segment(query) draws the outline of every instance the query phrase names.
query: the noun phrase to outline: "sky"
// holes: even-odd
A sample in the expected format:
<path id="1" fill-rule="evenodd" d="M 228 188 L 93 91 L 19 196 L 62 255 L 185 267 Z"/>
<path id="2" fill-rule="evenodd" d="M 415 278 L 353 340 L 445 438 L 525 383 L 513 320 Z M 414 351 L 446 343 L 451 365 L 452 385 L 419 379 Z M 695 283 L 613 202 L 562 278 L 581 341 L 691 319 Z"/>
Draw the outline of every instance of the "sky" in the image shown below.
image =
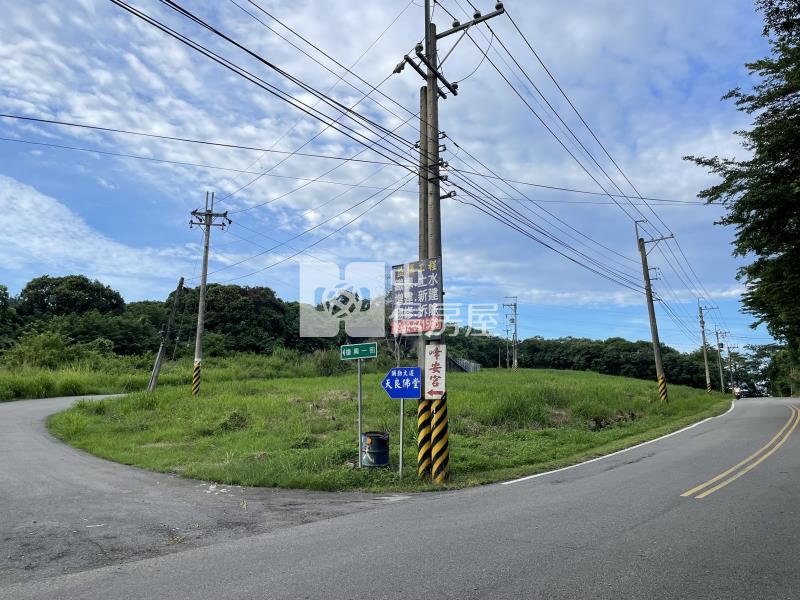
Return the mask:
<path id="1" fill-rule="evenodd" d="M 0 208 L 8 221 L 0 233 L 0 281 L 15 295 L 33 276 L 81 273 L 118 289 L 128 301 L 165 298 L 182 275 L 197 286 L 202 248 L 201 231 L 189 228 L 190 210 L 204 206 L 206 192 L 214 191 L 217 211 L 229 210 L 232 226 L 212 233 L 209 282 L 270 286 L 285 300 L 298 299 L 300 261 L 310 270 L 324 262 L 383 261 L 389 266 L 417 259 L 417 179 L 386 158 L 299 110 L 297 105 L 341 117 L 296 83 L 300 80 L 394 132 L 394 150 L 413 163 L 421 79 L 410 67 L 395 75 L 392 70 L 423 36 L 422 0 L 181 1 L 181 5 L 280 70 L 283 74 L 156 0 L 130 0 L 133 6 L 293 97 L 294 106 L 105 0 L 48 1 L 7 3 L 0 26 L 0 113 L 260 148 L 271 152 L 197 144 L 0 118 Z M 504 14 L 470 30 L 470 37 L 449 36 L 439 42 L 444 77 L 459 82 L 459 95 L 440 100 L 440 130 L 446 132 L 442 157 L 454 169 L 487 172 L 525 184 L 475 177 L 484 194 L 503 197 L 519 219 L 545 232 L 535 237 L 567 254 L 633 285 L 604 278 L 479 210 L 464 193 L 442 201 L 443 268 L 448 302 L 466 318 L 468 304 L 502 304 L 518 296 L 520 336 L 650 339 L 633 221 L 641 219 L 645 237 L 676 236 L 648 246 L 662 342 L 685 351 L 700 347 L 696 298 L 702 294 L 711 339 L 715 328 L 730 332 L 732 344 L 767 342 L 764 328 L 750 329 L 751 317 L 741 312 L 742 285 L 735 276 L 744 259 L 732 256 L 733 230 L 715 224 L 725 212 L 699 202 L 696 193 L 717 180 L 681 157 L 685 155 L 747 157 L 734 133 L 750 122 L 720 97 L 732 87 L 749 84 L 745 63 L 767 53 L 759 16 L 749 0 L 653 1 L 594 0 L 521 2 L 504 3 L 525 38 Z M 466 0 L 443 0 L 432 16 L 440 32 L 473 14 Z M 643 203 L 582 122 L 581 116 L 642 197 L 667 200 Z M 574 112 L 527 44 L 532 46 L 581 115 Z M 271 151 L 357 158 L 362 162 L 275 153 Z M 344 117 L 353 137 L 373 135 Z M 504 335 L 506 319 L 499 313 L 496 332 Z M 473 1 L 486 14 L 495 2 Z M 351 70 L 358 78 L 321 54 L 320 50 Z M 591 192 L 564 192 L 533 184 Z"/>

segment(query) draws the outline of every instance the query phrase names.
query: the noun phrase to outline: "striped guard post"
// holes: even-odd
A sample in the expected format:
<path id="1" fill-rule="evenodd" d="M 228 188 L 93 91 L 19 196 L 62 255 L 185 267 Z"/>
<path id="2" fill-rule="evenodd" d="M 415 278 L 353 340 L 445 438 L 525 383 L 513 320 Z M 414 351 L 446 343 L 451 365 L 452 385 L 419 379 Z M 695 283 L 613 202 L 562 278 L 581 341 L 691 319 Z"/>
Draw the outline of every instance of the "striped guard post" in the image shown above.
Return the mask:
<path id="1" fill-rule="evenodd" d="M 447 397 L 446 392 L 442 398 L 436 399 L 432 401 L 432 430 L 431 441 L 432 479 L 434 483 L 443 484 L 447 481 L 449 473 L 449 437 L 448 430 Z"/>
<path id="2" fill-rule="evenodd" d="M 199 360 L 194 363 L 192 378 L 191 391 L 192 395 L 198 395 L 200 387 L 200 382 L 201 364 Z"/>
<path id="3" fill-rule="evenodd" d="M 427 479 L 430 474 L 431 466 L 431 400 L 421 399 L 418 404 L 417 418 L 418 430 L 417 436 L 418 452 L 418 477 L 421 479 Z"/>
<path id="4" fill-rule="evenodd" d="M 710 383 L 708 384 L 707 385 L 707 392 L 710 393 L 712 392 L 712 387 Z"/>
<path id="5" fill-rule="evenodd" d="M 658 384 L 659 398 L 661 402 L 667 402 L 668 400 L 666 381 L 664 377 L 658 377 Z"/>

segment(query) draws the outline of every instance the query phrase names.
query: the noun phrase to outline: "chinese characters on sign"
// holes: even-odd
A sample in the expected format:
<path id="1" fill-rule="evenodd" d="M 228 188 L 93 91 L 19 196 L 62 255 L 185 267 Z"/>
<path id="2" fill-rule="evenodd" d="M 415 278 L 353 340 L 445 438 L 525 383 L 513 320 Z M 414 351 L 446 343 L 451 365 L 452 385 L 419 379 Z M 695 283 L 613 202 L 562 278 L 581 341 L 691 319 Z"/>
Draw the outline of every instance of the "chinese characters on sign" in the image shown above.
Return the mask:
<path id="1" fill-rule="evenodd" d="M 395 399 L 420 399 L 422 383 L 421 378 L 421 369 L 418 367 L 398 367 L 390 370 L 382 382 L 382 387 L 389 397 Z"/>
<path id="2" fill-rule="evenodd" d="M 443 344 L 426 345 L 425 360 L 425 399 L 434 399 L 441 398 L 446 392 L 445 380 L 446 370 L 446 346 Z"/>
<path id="3" fill-rule="evenodd" d="M 341 360 L 351 360 L 375 358 L 377 357 L 377 342 L 367 342 L 365 343 L 344 345 L 340 346 L 340 356 Z"/>
<path id="4" fill-rule="evenodd" d="M 410 335 L 442 330 L 444 322 L 441 307 L 441 258 L 437 257 L 392 267 L 392 290 L 394 305 L 392 324 L 392 335 Z"/>

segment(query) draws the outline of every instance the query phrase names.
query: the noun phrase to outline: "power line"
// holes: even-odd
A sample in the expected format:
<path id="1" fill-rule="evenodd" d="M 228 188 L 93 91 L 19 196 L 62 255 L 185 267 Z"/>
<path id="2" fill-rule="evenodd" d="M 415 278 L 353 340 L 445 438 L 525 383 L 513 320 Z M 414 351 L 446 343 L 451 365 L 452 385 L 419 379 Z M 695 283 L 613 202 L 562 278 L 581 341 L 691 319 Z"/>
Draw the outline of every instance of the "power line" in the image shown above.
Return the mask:
<path id="1" fill-rule="evenodd" d="M 247 274 L 235 277 L 225 280 L 219 283 L 227 283 L 249 277 L 283 263 L 309 250 L 342 230 L 375 208 L 388 198 L 392 196 L 395 190 L 391 190 L 376 202 L 347 222 L 326 235 L 291 255 Z M 399 187 L 411 180 L 411 176 L 407 176 L 397 185 Z M 297 235 L 293 239 L 311 230 L 307 231 Z M 339 216 L 347 211 L 344 211 L 335 216 Z M 367 200 L 358 203 L 361 204 Z M 258 255 L 263 255 L 263 252 Z M 245 261 L 240 261 L 238 264 Z"/>
<path id="2" fill-rule="evenodd" d="M 585 173 L 589 176 L 608 197 L 612 199 L 631 220 L 636 220 L 611 194 L 566 145 L 563 141 L 544 120 L 540 114 L 536 111 L 487 54 L 487 59 L 495 70 L 541 124 Z M 563 120 L 539 89 L 533 82 L 519 63 L 510 52 L 502 41 L 492 29 L 490 25 L 487 25 L 505 51 L 560 121 L 572 135 L 583 150 L 626 200 L 630 200 L 591 154 Z M 480 51 L 480 47 L 467 31 L 466 35 Z M 444 10 L 454 18 L 456 17 L 443 6 Z M 502 56 L 496 51 L 499 57 L 505 61 Z M 632 207 L 641 213 L 636 207 Z M 510 66 L 506 63 L 510 70 Z"/>
<path id="3" fill-rule="evenodd" d="M 0 114 L 0 118 L 11 119 L 57 125 L 122 134 L 189 143 L 213 146 L 231 149 L 236 149 L 297 156 L 373 164 L 381 164 L 398 166 L 397 161 L 379 161 L 367 159 L 357 159 L 332 155 L 284 151 L 232 143 L 203 140 L 176 136 L 171 136 L 86 124 L 36 117 L 8 114 Z M 9 137 L 6 141 L 16 141 Z"/>
<path id="4" fill-rule="evenodd" d="M 296 151 L 285 151 L 247 145 L 149 133 L 145 132 L 28 116 L 8 114 L 0 114 L 0 118 L 27 121 L 151 138 L 249 151 L 332 160 L 343 162 L 398 166 L 395 161 L 384 161 Z M 250 174 L 257 174 L 261 172 L 209 164 L 180 161 L 80 147 L 6 137 L 0 137 L 2 141 L 52 147 L 56 148 L 109 155 L 127 158 L 152 161 Z M 453 172 L 500 180 L 505 182 L 551 190 L 590 195 L 609 196 L 601 192 L 549 185 L 467 170 L 452 169 Z M 669 199 L 665 198 L 643 197 L 642 200 L 658 203 L 669 204 L 707 205 L 707 202 Z M 568 201 L 539 199 L 537 202 L 563 203 L 601 205 L 612 204 L 608 202 L 582 201 Z M 307 179 L 276 175 L 271 175 L 275 177 L 293 178 L 302 181 Z M 339 182 L 319 181 L 323 183 L 346 184 Z M 459 149 L 463 148 L 450 138 Z"/>
<path id="5" fill-rule="evenodd" d="M 259 85 L 262 83 L 267 86 L 260 85 L 281 99 L 285 99 L 281 94 L 286 94 L 283 92 L 277 93 L 274 87 L 254 76 L 247 71 L 220 57 L 216 54 L 210 51 L 182 35 L 177 33 L 155 20 L 135 9 L 132 9 L 120 0 L 110 0 L 116 4 L 122 6 L 137 16 L 150 23 L 191 47 L 210 57 L 224 66 Z M 170 0 L 162 0 L 163 3 L 168 5 L 237 47 L 243 50 L 265 64 L 299 85 L 303 88 L 319 97 L 323 97 L 317 91 L 277 67 L 217 30 L 212 27 L 176 4 Z M 347 111 L 349 116 L 355 114 L 367 123 L 368 128 L 375 123 L 343 107 L 338 103 L 331 103 L 331 105 L 341 111 Z M 347 135 L 362 144 L 365 143 L 345 132 L 343 132 Z M 396 154 L 394 151 L 382 146 L 383 150 Z M 384 127 L 377 125 L 381 130 L 390 133 Z M 324 122 L 329 123 L 317 115 L 313 115 Z M 290 102 L 291 105 L 297 106 L 297 102 Z M 373 140 L 369 140 L 374 146 L 375 142 Z M 359 133 L 351 129 L 355 134 Z M 600 267 L 604 269 L 608 268 L 604 266 Z"/>
<path id="6" fill-rule="evenodd" d="M 408 170 L 415 173 L 415 169 L 404 164 L 399 159 L 405 158 L 395 150 L 382 145 L 350 126 L 335 122 L 332 118 L 234 63 L 174 30 L 139 10 L 120 0 L 109 0 L 116 5 L 196 51 L 297 109 L 326 124 L 330 124 L 335 130 L 363 146 L 369 146 L 374 152 Z M 317 97 L 322 97 L 324 101 L 340 111 L 348 112 L 348 116 L 356 115 L 361 119 L 369 132 L 374 133 L 370 126 L 371 121 L 322 95 L 317 91 L 277 67 L 251 51 L 244 49 L 249 53 L 268 66 Z M 182 14 L 187 13 L 194 22 L 203 22 L 183 9 L 176 9 Z M 224 38 L 231 39 L 206 24 L 204 26 Z M 235 46 L 243 48 L 240 43 L 230 40 Z M 389 131 L 379 126 L 384 131 Z"/>
<path id="7" fill-rule="evenodd" d="M 353 62 L 350 69 L 354 68 L 363 58 L 380 40 L 406 11 L 414 0 L 410 0 L 400 12 Z M 300 50 L 297 46 L 264 23 L 249 11 L 234 0 L 228 0 L 233 4 L 252 18 L 261 23 L 271 31 L 296 48 Z M 300 122 L 303 117 L 298 117 L 290 128 L 273 143 L 272 147 L 294 130 Z M 337 74 L 329 69 L 327 70 L 337 76 L 337 80 L 328 88 L 326 94 L 330 94 L 337 85 L 344 80 L 345 74 Z M 274 165 L 262 174 L 262 176 L 267 175 L 278 165 Z M 261 156 L 247 168 L 251 168 L 261 160 L 265 154 Z M 355 106 L 367 97 L 370 94 L 362 94 L 362 98 L 351 107 Z M 255 179 L 233 193 L 231 195 L 237 193 L 255 181 Z M 310 139 L 307 143 L 309 143 L 325 130 L 324 128 L 320 133 Z M 314 105 L 315 107 L 322 100 L 318 99 Z M 298 150 L 307 145 L 303 144 Z M 382 85 L 383 81 L 378 86 Z M 387 77 L 384 82 L 389 78 Z"/>
<path id="8" fill-rule="evenodd" d="M 519 232 L 523 235 L 542 245 L 564 257 L 568 260 L 595 274 L 629 289 L 641 293 L 641 289 L 625 282 L 621 281 L 613 276 L 603 272 L 561 251 L 551 244 L 526 231 L 524 227 L 516 223 L 510 218 L 495 211 L 479 198 L 476 198 L 478 204 L 469 203 L 457 197 L 456 201 L 466 205 L 472 206 L 477 209 L 498 221 L 505 224 Z M 471 192 L 465 190 L 468 195 L 472 195 Z"/>
<path id="9" fill-rule="evenodd" d="M 553 74 L 541 58 L 517 24 L 510 13 L 506 11 L 508 17 L 514 27 L 539 63 L 556 86 L 559 91 L 602 150 L 633 190 L 640 199 L 644 199 L 642 195 L 630 179 L 600 140 L 589 124 L 566 93 Z M 678 241 L 674 239 L 674 243 L 679 250 L 683 259 L 708 300 L 710 300 L 710 295 L 703 285 L 690 263 Z M 646 201 L 645 204 L 660 223 L 668 230 L 670 229 L 666 224 Z"/>
<path id="10" fill-rule="evenodd" d="M 317 229 L 323 225 L 376 197 L 383 191 L 389 190 L 393 186 L 388 186 L 370 195 L 349 207 L 293 236 L 287 240 L 276 245 L 256 254 L 247 257 L 228 265 L 226 265 L 208 274 L 215 274 L 221 271 L 229 269 L 259 257 L 280 247 L 308 233 Z M 397 188 L 401 187 L 410 180 L 408 176 L 401 180 L 401 184 L 396 186 Z M 396 191 L 392 188 L 390 193 L 381 200 L 381 202 Z"/>

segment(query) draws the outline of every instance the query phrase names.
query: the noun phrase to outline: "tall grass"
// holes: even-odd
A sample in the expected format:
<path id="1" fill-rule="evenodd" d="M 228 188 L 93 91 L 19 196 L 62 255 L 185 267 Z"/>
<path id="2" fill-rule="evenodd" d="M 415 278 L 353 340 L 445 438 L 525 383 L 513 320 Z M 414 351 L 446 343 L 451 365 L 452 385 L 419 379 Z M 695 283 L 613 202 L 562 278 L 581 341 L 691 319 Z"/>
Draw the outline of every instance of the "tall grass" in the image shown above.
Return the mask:
<path id="1" fill-rule="evenodd" d="M 51 369 L 25 364 L 14 366 L 0 365 L 0 402 L 17 399 L 109 393 L 127 393 L 145 389 L 149 380 L 154 356 L 112 356 L 96 357 L 91 360 L 78 360 L 56 369 Z M 354 371 L 355 365 L 341 361 L 337 350 L 319 351 L 304 355 L 294 350 L 281 348 L 269 355 L 239 354 L 223 357 L 210 357 L 203 361 L 203 383 L 217 381 L 223 382 L 256 379 L 297 378 L 336 375 Z M 175 362 L 165 360 L 159 380 L 159 386 L 187 386 L 191 383 L 192 358 L 182 358 Z M 391 365 L 390 358 L 384 354 L 379 361 L 365 361 L 365 372 L 377 372 Z"/>
<path id="2" fill-rule="evenodd" d="M 357 460 L 356 429 L 356 380 L 353 374 L 324 377 L 210 380 L 196 398 L 189 395 L 188 387 L 163 387 L 154 395 L 139 393 L 100 402 L 85 401 L 51 419 L 51 432 L 68 442 L 106 458 L 159 471 L 233 484 L 340 490 L 427 489 L 415 480 L 415 402 L 407 402 L 405 436 L 407 478 L 400 482 L 392 470 L 354 469 Z M 574 461 L 579 457 L 609 451 L 678 427 L 728 407 L 722 395 L 671 385 L 669 405 L 658 404 L 655 383 L 585 372 L 523 370 L 516 372 L 486 370 L 476 374 L 448 374 L 452 485 L 459 486 L 492 481 Z M 392 443 L 391 458 L 395 466 L 398 458 L 399 403 L 386 397 L 380 386 L 381 374 L 373 373 L 364 376 L 364 430 L 388 430 Z"/>

